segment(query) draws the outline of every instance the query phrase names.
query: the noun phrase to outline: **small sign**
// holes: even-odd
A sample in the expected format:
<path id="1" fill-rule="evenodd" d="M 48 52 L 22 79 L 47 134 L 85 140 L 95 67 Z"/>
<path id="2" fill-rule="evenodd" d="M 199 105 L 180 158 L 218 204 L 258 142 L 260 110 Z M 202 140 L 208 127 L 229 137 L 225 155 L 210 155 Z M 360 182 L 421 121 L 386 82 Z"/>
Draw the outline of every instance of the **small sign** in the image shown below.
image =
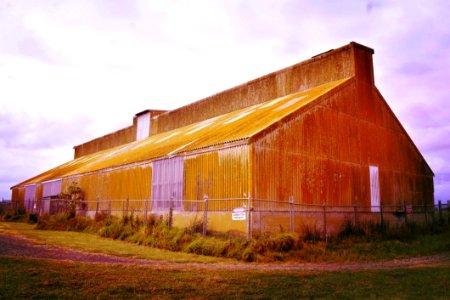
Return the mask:
<path id="1" fill-rule="evenodd" d="M 246 220 L 246 212 L 245 208 L 234 208 L 232 212 L 232 220 Z"/>

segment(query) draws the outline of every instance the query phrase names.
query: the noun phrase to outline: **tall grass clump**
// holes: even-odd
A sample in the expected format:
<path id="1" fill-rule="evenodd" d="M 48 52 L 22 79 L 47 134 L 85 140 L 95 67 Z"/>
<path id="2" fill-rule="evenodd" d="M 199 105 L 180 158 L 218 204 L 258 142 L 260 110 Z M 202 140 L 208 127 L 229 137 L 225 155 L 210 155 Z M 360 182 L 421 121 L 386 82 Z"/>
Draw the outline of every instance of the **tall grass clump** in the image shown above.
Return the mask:
<path id="1" fill-rule="evenodd" d="M 48 230 L 71 231 L 82 232 L 95 232 L 98 225 L 93 219 L 87 217 L 76 215 L 72 213 L 58 213 L 60 214 L 51 215 L 45 214 L 39 217 L 35 229 Z"/>
<path id="2" fill-rule="evenodd" d="M 36 229 L 81 231 L 95 233 L 103 237 L 121 240 L 156 248 L 202 255 L 230 258 L 250 262 L 268 262 L 288 260 L 297 260 L 313 262 L 324 261 L 343 261 L 354 259 L 378 258 L 378 249 L 390 249 L 382 251 L 386 253 L 394 251 L 401 254 L 412 253 L 405 250 L 413 243 L 417 244 L 432 234 L 448 233 L 448 225 L 435 221 L 428 225 L 420 225 L 410 222 L 406 224 L 392 225 L 386 222 L 382 224 L 374 222 L 359 222 L 355 224 L 351 219 L 344 221 L 341 230 L 336 236 L 324 240 L 323 231 L 315 227 L 304 227 L 302 234 L 281 232 L 277 234 L 264 234 L 252 239 L 247 239 L 234 232 L 223 233 L 209 232 L 207 237 L 203 237 L 203 219 L 194 218 L 186 228 L 169 227 L 168 216 L 158 215 L 148 215 L 146 224 L 133 213 L 120 217 L 110 216 L 105 212 L 101 212 L 93 219 L 67 213 L 50 216 L 46 215 L 39 217 Z M 449 246 L 439 244 L 435 248 L 444 248 Z"/>

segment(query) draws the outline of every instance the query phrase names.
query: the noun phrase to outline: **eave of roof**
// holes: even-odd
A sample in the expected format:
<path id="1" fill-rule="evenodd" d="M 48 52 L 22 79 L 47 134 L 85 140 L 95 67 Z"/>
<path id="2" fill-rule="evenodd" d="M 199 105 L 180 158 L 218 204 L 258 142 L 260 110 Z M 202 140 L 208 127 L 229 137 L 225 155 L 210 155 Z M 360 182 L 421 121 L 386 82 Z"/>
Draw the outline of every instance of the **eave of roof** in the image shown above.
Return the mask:
<path id="1" fill-rule="evenodd" d="M 328 83 L 305 91 L 292 94 L 209 119 L 183 127 L 159 134 L 137 141 L 81 157 L 54 168 L 21 183 L 16 186 L 41 182 L 95 171 L 164 158 L 182 154 L 187 154 L 210 147 L 238 142 L 245 143 L 252 137 L 273 125 L 289 115 L 313 102 L 349 80 L 348 78 Z"/>

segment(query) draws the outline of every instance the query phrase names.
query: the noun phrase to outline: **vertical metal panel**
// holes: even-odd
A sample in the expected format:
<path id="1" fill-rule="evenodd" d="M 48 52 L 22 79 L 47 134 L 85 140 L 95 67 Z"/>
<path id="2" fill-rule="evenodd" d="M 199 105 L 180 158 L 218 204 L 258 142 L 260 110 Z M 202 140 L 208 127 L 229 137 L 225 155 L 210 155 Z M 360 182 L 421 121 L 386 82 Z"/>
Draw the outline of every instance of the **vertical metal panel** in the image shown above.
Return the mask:
<path id="1" fill-rule="evenodd" d="M 166 159 L 153 162 L 152 167 L 152 210 L 167 210 L 169 207 L 169 200 L 173 200 L 173 208 L 178 209 L 182 209 L 183 190 L 184 176 L 184 161 L 183 157 L 173 157 L 175 158 Z"/>
<path id="2" fill-rule="evenodd" d="M 58 196 L 61 192 L 61 186 L 62 182 L 61 178 L 56 180 L 45 182 L 43 184 L 43 192 L 42 197 L 45 198 L 49 198 Z"/>
<path id="3" fill-rule="evenodd" d="M 29 185 L 25 186 L 24 206 L 27 211 L 33 211 L 34 207 L 36 203 L 36 186 L 34 183 L 33 185 Z"/>
<path id="4" fill-rule="evenodd" d="M 11 197 L 12 203 L 14 208 L 22 208 L 24 207 L 25 189 L 24 187 L 16 187 L 12 189 L 12 193 Z"/>
<path id="5" fill-rule="evenodd" d="M 248 177 L 249 145 L 242 145 L 225 149 L 220 149 L 216 151 L 193 155 L 186 157 L 185 162 L 185 198 L 188 200 L 202 200 L 204 195 L 208 195 L 209 199 L 221 199 L 242 198 L 247 196 L 249 191 Z M 220 202 L 211 201 L 207 209 L 214 210 L 224 209 L 226 208 L 219 205 L 227 205 L 224 201 Z"/>
<path id="6" fill-rule="evenodd" d="M 371 200 L 372 212 L 379 212 L 380 210 L 380 193 L 379 178 L 378 167 L 376 166 L 369 166 L 370 178 L 370 188 Z"/>

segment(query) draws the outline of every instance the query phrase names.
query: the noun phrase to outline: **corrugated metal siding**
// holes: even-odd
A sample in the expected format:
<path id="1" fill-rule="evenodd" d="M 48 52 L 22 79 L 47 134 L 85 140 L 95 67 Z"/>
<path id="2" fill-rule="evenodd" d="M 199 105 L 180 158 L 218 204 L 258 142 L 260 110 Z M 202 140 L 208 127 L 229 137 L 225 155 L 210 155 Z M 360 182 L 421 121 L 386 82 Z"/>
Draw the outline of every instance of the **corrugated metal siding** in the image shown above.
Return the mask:
<path id="1" fill-rule="evenodd" d="M 247 197 L 248 193 L 248 175 L 249 145 L 242 145 L 216 151 L 185 157 L 185 199 L 190 200 L 202 200 L 206 194 L 209 199 L 220 199 L 243 198 Z M 218 209 L 219 202 L 211 201 L 208 208 L 212 210 Z M 220 205 L 225 205 L 223 201 Z"/>
<path id="2" fill-rule="evenodd" d="M 24 208 L 25 189 L 25 187 L 21 186 L 23 187 L 14 187 L 12 190 L 12 196 L 11 198 L 13 205 L 14 208 Z"/>
<path id="3" fill-rule="evenodd" d="M 35 203 L 36 205 L 36 186 L 34 183 L 33 185 L 29 185 L 25 186 L 24 206 L 27 211 L 32 211 L 34 208 Z"/>
<path id="4" fill-rule="evenodd" d="M 124 207 L 124 203 L 128 198 L 128 210 L 142 210 L 144 202 L 136 202 L 135 200 L 151 199 L 151 187 L 152 169 L 151 165 L 145 165 L 143 166 L 137 166 L 106 172 L 102 172 L 85 175 L 77 177 L 68 178 L 64 180 L 64 186 L 67 186 L 74 181 L 81 187 L 84 193 L 83 197 L 88 203 L 88 210 L 96 210 L 96 199 L 101 200 L 102 204 L 99 210 L 122 210 Z M 105 203 L 105 200 L 110 201 Z"/>
<path id="5" fill-rule="evenodd" d="M 153 162 L 152 167 L 153 167 L 152 178 L 152 210 L 165 210 L 169 209 L 169 200 L 172 200 L 172 208 L 179 210 L 183 208 L 181 200 L 183 200 L 184 168 L 184 157 L 173 157 L 175 158 L 166 159 Z"/>
<path id="6" fill-rule="evenodd" d="M 254 142 L 253 169 L 255 197 L 264 199 L 287 200 L 292 194 L 296 203 L 321 204 L 325 202 L 331 205 L 370 205 L 370 194 L 369 165 L 379 166 L 381 201 L 383 205 L 403 205 L 404 203 L 431 204 L 433 196 L 432 183 L 433 174 L 405 132 L 398 124 L 385 102 L 375 98 L 377 93 L 361 94 L 358 90 L 358 82 L 354 81 L 351 85 L 343 86 L 335 90 L 335 94 L 324 97 L 324 101 L 304 113 L 298 112 L 285 119 L 278 127 L 273 127 L 260 134 L 260 138 Z M 369 114 L 365 108 L 370 107 Z"/>
<path id="7" fill-rule="evenodd" d="M 42 197 L 45 198 L 57 197 L 62 191 L 61 186 L 62 188 L 62 180 L 60 179 L 51 181 L 45 182 L 43 182 L 43 190 Z"/>

